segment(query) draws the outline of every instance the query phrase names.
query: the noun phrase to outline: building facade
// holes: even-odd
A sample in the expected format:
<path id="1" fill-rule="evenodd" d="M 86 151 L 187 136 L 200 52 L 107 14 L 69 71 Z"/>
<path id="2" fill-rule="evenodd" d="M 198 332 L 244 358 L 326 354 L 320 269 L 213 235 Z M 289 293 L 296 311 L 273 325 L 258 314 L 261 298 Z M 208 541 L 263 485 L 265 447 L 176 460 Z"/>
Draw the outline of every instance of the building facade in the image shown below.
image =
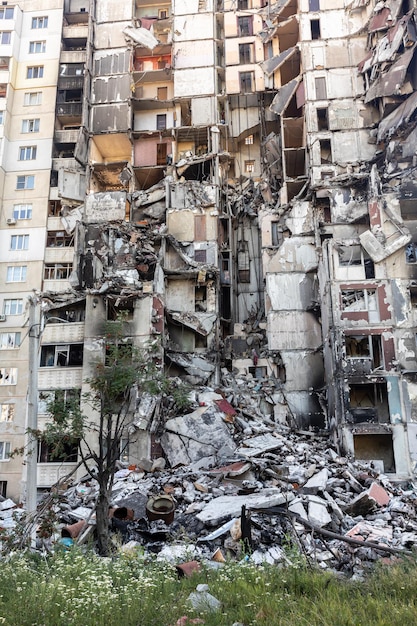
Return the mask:
<path id="1" fill-rule="evenodd" d="M 178 376 L 192 385 L 219 388 L 231 377 L 247 377 L 257 411 L 280 424 L 325 431 L 343 453 L 377 463 L 378 468 L 401 480 L 413 476 L 416 462 L 417 326 L 417 235 L 414 212 L 417 193 L 415 181 L 416 29 L 414 4 L 357 0 L 190 0 L 117 2 L 113 0 L 25 0 L 0 6 L 0 494 L 24 500 L 27 476 L 24 456 L 9 453 L 26 445 L 28 418 L 28 393 L 36 377 L 38 426 L 41 431 L 48 420 L 47 403 L 54 395 L 81 399 L 96 361 L 104 358 L 103 325 L 124 312 L 127 338 L 135 347 L 151 347 L 170 376 Z M 155 407 L 139 396 L 130 407 L 135 436 L 120 454 L 129 462 L 163 453 L 164 439 L 157 434 Z M 75 458 L 53 459 L 46 444 L 39 441 L 37 488 L 47 489 L 75 466 Z M 36 346 L 36 368 L 30 367 L 30 346 Z"/>

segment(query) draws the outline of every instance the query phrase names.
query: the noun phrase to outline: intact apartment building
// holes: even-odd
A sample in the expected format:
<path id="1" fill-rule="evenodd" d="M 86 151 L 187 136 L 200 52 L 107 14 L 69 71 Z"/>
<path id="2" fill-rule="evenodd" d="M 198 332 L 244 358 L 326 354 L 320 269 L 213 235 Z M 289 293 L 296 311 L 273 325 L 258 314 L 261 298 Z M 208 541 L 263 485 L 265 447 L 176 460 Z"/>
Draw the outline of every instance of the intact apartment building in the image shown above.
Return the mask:
<path id="1" fill-rule="evenodd" d="M 417 457 L 417 327 L 416 40 L 415 7 L 413 1 L 333 0 L 190 0 L 118 2 L 114 0 L 24 0 L 0 5 L 0 494 L 19 500 L 25 498 L 26 468 L 24 456 L 8 457 L 11 450 L 25 446 L 28 408 L 28 386 L 36 375 L 39 429 L 47 423 L 46 403 L 55 394 L 81 398 L 95 361 L 104 357 L 103 325 L 123 311 L 127 318 L 126 336 L 137 347 L 152 346 L 168 373 L 192 384 L 221 388 L 224 375 L 251 379 L 261 414 L 299 429 L 323 429 L 344 454 L 375 462 L 378 468 L 399 480 L 414 476 Z M 140 396 L 131 406 L 132 427 L 126 432 L 122 459 L 131 462 L 161 454 L 161 440 L 155 428 L 155 404 Z M 47 489 L 75 466 L 75 459 L 53 460 L 46 444 L 39 442 L 37 488 Z M 39 346 L 35 371 L 28 366 L 31 338 Z"/>

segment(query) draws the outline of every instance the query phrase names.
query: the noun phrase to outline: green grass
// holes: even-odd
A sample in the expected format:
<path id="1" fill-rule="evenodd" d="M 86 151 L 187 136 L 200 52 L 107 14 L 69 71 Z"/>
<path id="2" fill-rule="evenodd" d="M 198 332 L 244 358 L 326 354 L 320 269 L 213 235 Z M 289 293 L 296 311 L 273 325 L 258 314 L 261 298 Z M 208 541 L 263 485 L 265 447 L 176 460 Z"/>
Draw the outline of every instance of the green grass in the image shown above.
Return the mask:
<path id="1" fill-rule="evenodd" d="M 400 626 L 417 623 L 417 603 L 415 591 L 416 565 L 410 561 L 377 568 L 364 582 L 351 582 L 337 578 L 331 574 L 303 566 L 280 568 L 269 566 L 258 567 L 246 562 L 228 563 L 220 570 L 205 569 L 190 578 L 179 579 L 174 565 L 144 560 L 140 553 L 103 560 L 90 553 L 72 549 L 46 557 L 30 554 L 16 553 L 0 561 L 0 625 L 15 626 L 174 626 L 179 618 L 186 615 L 190 619 L 198 617 L 208 626 L 231 626 L 235 622 L 259 626 Z M 210 593 L 222 602 L 222 610 L 217 613 L 195 613 L 186 601 L 198 583 L 209 583 Z"/>

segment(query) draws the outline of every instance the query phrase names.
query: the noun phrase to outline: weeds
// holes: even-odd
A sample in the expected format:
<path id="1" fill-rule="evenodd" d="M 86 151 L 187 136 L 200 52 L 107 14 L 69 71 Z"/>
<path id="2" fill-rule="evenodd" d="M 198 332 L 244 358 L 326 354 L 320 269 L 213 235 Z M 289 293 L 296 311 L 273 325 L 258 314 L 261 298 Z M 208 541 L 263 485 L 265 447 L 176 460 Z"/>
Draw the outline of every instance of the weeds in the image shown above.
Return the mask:
<path id="1" fill-rule="evenodd" d="M 201 571 L 190 578 L 179 579 L 175 567 L 169 563 L 146 559 L 141 551 L 104 559 L 75 548 L 68 551 L 59 551 L 47 557 L 21 552 L 12 554 L 0 562 L 0 625 L 11 626 L 128 626 L 173 626 L 186 616 L 185 624 L 200 617 L 206 626 L 231 626 L 235 621 L 250 626 L 400 626 L 417 623 L 417 608 L 413 582 L 417 567 L 412 563 L 401 563 L 379 568 L 363 583 L 349 582 L 299 563 L 297 567 L 255 566 L 249 562 L 229 563 L 217 570 L 203 567 Z M 222 602 L 222 612 L 198 614 L 190 608 L 187 599 L 198 583 L 209 583 L 210 593 Z"/>

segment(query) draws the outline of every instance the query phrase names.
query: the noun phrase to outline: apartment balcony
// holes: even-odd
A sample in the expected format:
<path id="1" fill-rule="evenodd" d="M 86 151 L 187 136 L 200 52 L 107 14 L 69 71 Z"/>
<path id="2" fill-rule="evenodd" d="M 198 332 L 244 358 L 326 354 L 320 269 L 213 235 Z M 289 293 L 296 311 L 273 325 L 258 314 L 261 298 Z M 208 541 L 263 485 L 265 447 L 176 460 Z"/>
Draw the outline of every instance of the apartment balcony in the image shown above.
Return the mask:
<path id="1" fill-rule="evenodd" d="M 38 389 L 62 389 L 81 388 L 83 381 L 83 367 L 54 367 L 52 368 L 40 368 L 38 372 Z M 61 329 L 65 324 L 60 324 Z"/>
<path id="2" fill-rule="evenodd" d="M 74 255 L 74 247 L 68 246 L 69 247 L 46 248 L 45 251 L 45 258 L 44 256 L 45 263 L 72 263 Z"/>
<path id="3" fill-rule="evenodd" d="M 50 322 L 45 325 L 42 337 L 42 342 L 45 344 L 57 344 L 61 343 L 66 344 L 79 342 L 83 342 L 84 338 L 84 322 L 60 322 L 54 323 Z"/>
<path id="4" fill-rule="evenodd" d="M 66 23 L 70 25 L 75 24 L 88 24 L 89 16 L 88 10 L 89 6 L 88 0 L 85 1 L 85 7 L 74 6 L 74 3 L 70 0 L 69 5 L 65 5 L 64 12 L 64 16 Z M 79 1 L 77 4 L 79 5 Z"/>
<path id="5" fill-rule="evenodd" d="M 346 359 L 344 370 L 344 374 L 348 377 L 357 377 L 361 378 L 369 375 L 374 371 L 373 359 L 369 357 L 350 357 Z"/>
<path id="6" fill-rule="evenodd" d="M 85 50 L 68 50 L 64 51 L 61 51 L 60 58 L 60 63 L 63 64 L 81 63 L 85 64 L 87 60 L 87 55 Z"/>
<path id="7" fill-rule="evenodd" d="M 77 142 L 79 130 L 77 129 L 72 129 L 70 130 L 56 130 L 54 134 L 54 142 L 57 144 L 74 144 Z"/>
<path id="8" fill-rule="evenodd" d="M 37 463 L 37 486 L 41 488 L 48 488 L 55 484 L 59 480 L 74 471 L 77 467 L 77 463 L 65 462 L 59 462 L 55 463 Z"/>
<path id="9" fill-rule="evenodd" d="M 52 161 L 52 170 L 57 171 L 60 169 L 65 169 L 74 170 L 79 169 L 79 164 L 76 159 L 72 158 L 53 158 Z"/>
<path id="10" fill-rule="evenodd" d="M 82 75 L 80 76 L 60 76 L 58 80 L 58 91 L 77 90 L 82 90 L 84 85 L 84 76 Z"/>
<path id="11" fill-rule="evenodd" d="M 71 43 L 73 40 L 80 41 L 86 43 L 88 35 L 88 23 L 82 24 L 73 24 L 63 27 L 62 34 L 62 38 L 65 40 L 70 40 Z"/>
<path id="12" fill-rule="evenodd" d="M 56 113 L 58 117 L 63 118 L 77 118 L 81 121 L 83 102 L 58 102 L 56 108 Z"/>

